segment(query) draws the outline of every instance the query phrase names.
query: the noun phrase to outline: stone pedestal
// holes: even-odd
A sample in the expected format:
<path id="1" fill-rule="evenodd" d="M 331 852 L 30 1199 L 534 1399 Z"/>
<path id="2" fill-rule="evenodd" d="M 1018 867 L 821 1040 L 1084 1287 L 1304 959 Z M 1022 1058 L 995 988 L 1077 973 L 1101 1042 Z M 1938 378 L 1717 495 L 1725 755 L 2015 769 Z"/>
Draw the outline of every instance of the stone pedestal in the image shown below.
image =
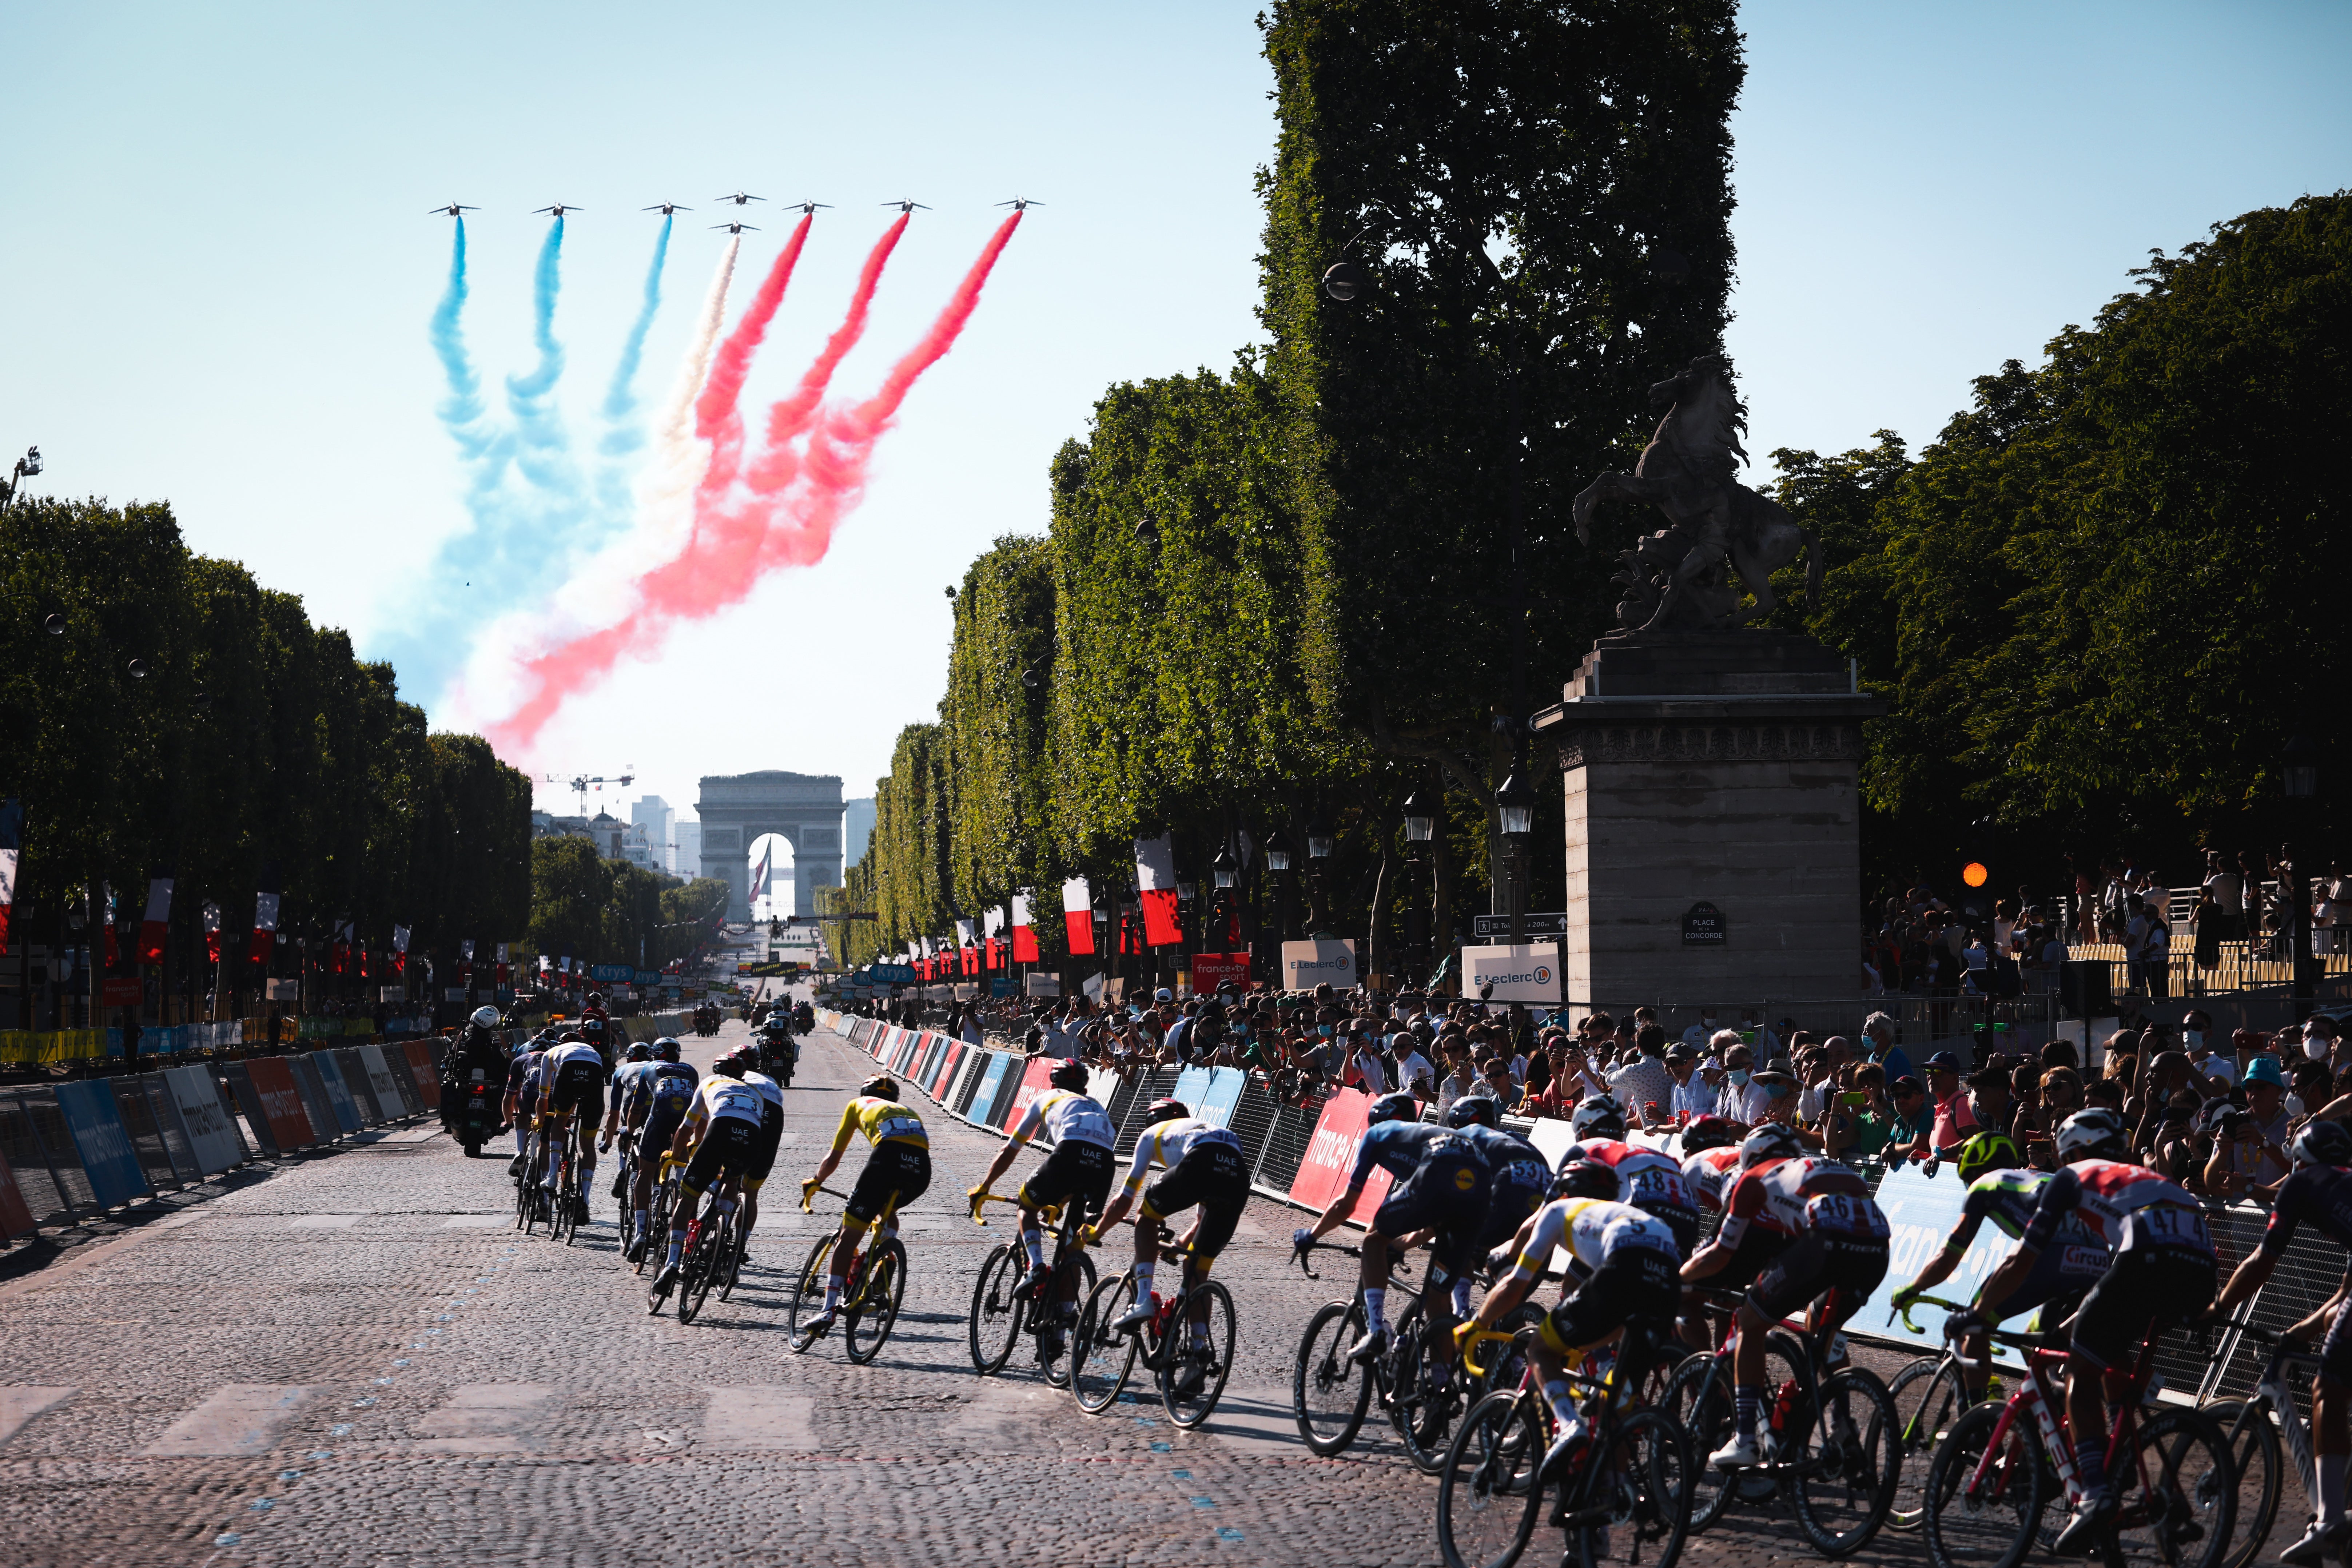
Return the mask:
<path id="1" fill-rule="evenodd" d="M 1728 1020 L 1742 1007 L 1855 995 L 1861 989 L 1858 767 L 1864 752 L 1861 722 L 1885 710 L 1879 700 L 1853 691 L 1844 659 L 1810 638 L 1762 630 L 1621 634 L 1601 639 L 1555 706 L 1535 717 L 1536 731 L 1557 744 L 1566 795 L 1566 932 L 1562 951 L 1564 994 L 1572 1007 L 1717 1006 Z"/>

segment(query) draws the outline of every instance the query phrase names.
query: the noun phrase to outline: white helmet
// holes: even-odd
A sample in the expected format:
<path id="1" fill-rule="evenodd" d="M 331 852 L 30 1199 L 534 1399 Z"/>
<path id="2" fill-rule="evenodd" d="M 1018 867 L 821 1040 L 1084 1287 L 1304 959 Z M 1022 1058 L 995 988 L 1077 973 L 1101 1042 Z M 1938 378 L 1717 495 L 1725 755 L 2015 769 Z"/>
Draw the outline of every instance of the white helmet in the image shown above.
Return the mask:
<path id="1" fill-rule="evenodd" d="M 496 1007 L 487 1005 L 477 1009 L 470 1016 L 469 1022 L 475 1026 L 487 1030 L 496 1030 L 502 1022 L 501 1016 Z"/>
<path id="2" fill-rule="evenodd" d="M 1579 1142 L 1589 1137 L 1622 1137 L 1628 1128 L 1622 1106 L 1613 1094 L 1603 1094 L 1579 1100 L 1571 1116 L 1571 1128 Z"/>
<path id="3" fill-rule="evenodd" d="M 1740 1170 L 1744 1172 L 1766 1162 L 1801 1156 L 1805 1152 L 1803 1143 L 1789 1127 L 1778 1123 L 1767 1123 L 1753 1130 L 1740 1145 Z"/>
<path id="4" fill-rule="evenodd" d="M 2062 1123 L 2055 1136 L 2055 1150 L 2058 1162 L 2063 1164 L 2086 1159 L 2120 1157 L 2126 1150 L 2126 1130 L 2122 1120 L 2115 1111 L 2103 1108 L 2093 1108 L 2075 1112 Z"/>

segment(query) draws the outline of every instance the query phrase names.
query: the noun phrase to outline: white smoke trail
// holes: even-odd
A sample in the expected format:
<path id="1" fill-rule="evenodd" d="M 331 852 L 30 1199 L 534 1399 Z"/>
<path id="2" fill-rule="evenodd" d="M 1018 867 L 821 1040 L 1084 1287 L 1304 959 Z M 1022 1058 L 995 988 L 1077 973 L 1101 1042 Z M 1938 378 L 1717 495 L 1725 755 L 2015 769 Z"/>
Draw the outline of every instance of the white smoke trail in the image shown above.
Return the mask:
<path id="1" fill-rule="evenodd" d="M 482 631 L 463 676 L 451 686 L 450 701 L 458 721 L 470 726 L 511 710 L 521 661 L 555 637 L 572 636 L 614 621 L 630 609 L 632 586 L 646 571 L 682 548 L 693 527 L 693 497 L 709 460 L 709 443 L 696 436 L 695 412 L 721 328 L 741 237 L 731 236 L 710 282 L 699 316 L 655 432 L 653 457 L 637 488 L 637 526 L 597 553 L 581 562 L 550 602 L 534 604 L 499 616 Z"/>

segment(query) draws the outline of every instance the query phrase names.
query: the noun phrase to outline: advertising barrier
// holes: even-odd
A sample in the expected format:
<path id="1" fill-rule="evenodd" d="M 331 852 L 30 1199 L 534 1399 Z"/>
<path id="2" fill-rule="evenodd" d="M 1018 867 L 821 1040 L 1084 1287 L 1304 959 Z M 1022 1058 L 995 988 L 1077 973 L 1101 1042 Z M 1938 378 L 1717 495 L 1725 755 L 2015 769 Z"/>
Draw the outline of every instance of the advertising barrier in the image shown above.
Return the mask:
<path id="1" fill-rule="evenodd" d="M 437 1110 L 439 1106 L 439 1068 L 434 1058 L 430 1044 L 421 1040 L 404 1042 L 399 1048 L 404 1055 L 412 1070 L 418 1095 L 427 1109 Z"/>
<path id="2" fill-rule="evenodd" d="M 347 1081 L 334 1052 L 320 1051 L 297 1059 L 310 1066 L 318 1077 L 335 1121 L 343 1133 L 356 1132 L 364 1123 L 356 1098 Z"/>
<path id="3" fill-rule="evenodd" d="M 335 1100 L 327 1088 L 326 1075 L 315 1055 L 290 1058 L 289 1065 L 306 1110 L 316 1142 L 333 1142 L 344 1135 L 346 1131 Z"/>
<path id="4" fill-rule="evenodd" d="M 1310 1209 L 1322 1210 L 1344 1190 L 1356 1146 L 1365 1131 L 1371 1097 L 1359 1090 L 1340 1089 L 1326 1100 L 1288 1193 L 1292 1200 Z M 1369 1216 L 1386 1195 L 1389 1179 L 1385 1172 L 1375 1170 L 1355 1208 L 1359 1215 Z"/>
<path id="5" fill-rule="evenodd" d="M 160 1073 L 176 1109 L 199 1170 L 205 1176 L 218 1174 L 245 1161 L 248 1155 L 235 1121 L 224 1104 L 211 1068 L 187 1065 Z"/>
<path id="6" fill-rule="evenodd" d="M 993 1105 L 1012 1058 L 1001 1053 L 991 1053 L 987 1065 L 971 1101 L 965 1120 L 985 1124 L 988 1111 Z"/>
<path id="7" fill-rule="evenodd" d="M 1202 1104 L 1210 1086 L 1211 1070 L 1202 1067 L 1185 1067 L 1180 1070 L 1169 1097 L 1181 1101 L 1194 1116 L 1202 1116 Z"/>
<path id="8" fill-rule="evenodd" d="M 408 1096 L 403 1092 L 404 1086 L 396 1080 L 383 1047 L 373 1045 L 360 1047 L 357 1053 L 362 1064 L 365 1076 L 379 1107 L 379 1121 L 406 1113 Z"/>
<path id="9" fill-rule="evenodd" d="M 0 1156 L 0 1238 L 35 1233 L 37 1227 L 32 1214 L 17 1184 L 13 1172 L 4 1156 Z"/>
<path id="10" fill-rule="evenodd" d="M 260 1103 L 269 1135 L 281 1152 L 298 1149 L 323 1141 L 320 1132 L 315 1130 L 289 1063 L 283 1058 L 257 1058 L 239 1064 L 249 1077 Z"/>
<path id="11" fill-rule="evenodd" d="M 1242 1069 L 1234 1068 L 1218 1068 L 1211 1070 L 1197 1104 L 1191 1102 L 1195 1116 L 1216 1126 L 1228 1128 L 1240 1101 L 1248 1077 Z"/>
<path id="12" fill-rule="evenodd" d="M 1018 1123 L 1019 1118 L 1032 1102 L 1050 1089 L 1050 1074 L 1058 1058 L 1037 1058 L 1027 1060 L 1022 1069 L 1017 1089 L 1003 1114 L 992 1120 L 991 1125 L 1002 1131 L 1008 1131 Z"/>
<path id="13" fill-rule="evenodd" d="M 102 1082 L 84 1081 L 58 1085 L 56 1099 L 71 1135 L 82 1169 L 91 1186 L 100 1209 L 114 1207 L 152 1192 L 111 1093 Z"/>

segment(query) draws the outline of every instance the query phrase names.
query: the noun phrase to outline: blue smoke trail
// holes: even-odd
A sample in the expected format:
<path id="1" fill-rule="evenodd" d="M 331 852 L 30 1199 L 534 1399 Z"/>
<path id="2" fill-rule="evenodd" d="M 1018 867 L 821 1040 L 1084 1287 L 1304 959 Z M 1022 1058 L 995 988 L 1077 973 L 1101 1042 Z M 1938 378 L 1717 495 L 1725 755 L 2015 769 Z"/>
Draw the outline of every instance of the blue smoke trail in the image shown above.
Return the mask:
<path id="1" fill-rule="evenodd" d="M 565 220 L 554 217 L 540 252 L 534 276 L 533 340 L 541 359 L 530 375 L 508 377 L 506 393 L 518 444 L 516 465 L 528 483 L 540 493 L 536 507 L 527 503 L 516 509 L 524 515 L 509 518 L 500 542 L 502 556 L 516 553 L 506 547 L 521 543 L 516 523 L 535 523 L 534 552 L 546 556 L 549 548 L 571 542 L 586 500 L 570 449 L 570 438 L 552 397 L 566 363 L 563 349 L 553 334 L 553 319 L 560 291 L 560 266 Z"/>
<path id="2" fill-rule="evenodd" d="M 628 479 L 627 460 L 646 444 L 645 427 L 636 419 L 638 406 L 634 385 L 641 363 L 644 344 L 660 302 L 660 286 L 675 217 L 666 215 L 646 278 L 640 311 L 625 341 L 601 411 L 605 428 L 598 446 L 601 461 L 596 485 L 598 540 L 625 529 L 634 517 L 635 504 Z"/>

